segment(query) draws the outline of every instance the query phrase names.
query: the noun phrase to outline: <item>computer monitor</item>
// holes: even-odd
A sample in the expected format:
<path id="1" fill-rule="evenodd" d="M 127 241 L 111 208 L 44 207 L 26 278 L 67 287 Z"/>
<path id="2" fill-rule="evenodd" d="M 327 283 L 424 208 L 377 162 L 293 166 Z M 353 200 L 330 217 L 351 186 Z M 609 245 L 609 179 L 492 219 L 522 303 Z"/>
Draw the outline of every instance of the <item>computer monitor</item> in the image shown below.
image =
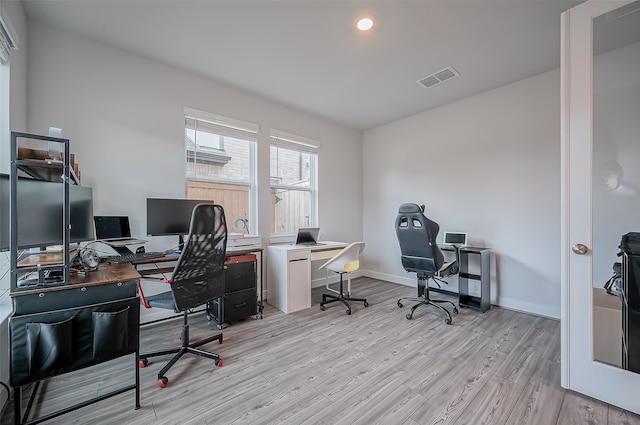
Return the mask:
<path id="1" fill-rule="evenodd" d="M 131 236 L 129 220 L 128 216 L 94 216 L 96 235 L 96 239 L 101 240 L 117 238 L 127 238 Z"/>
<path id="2" fill-rule="evenodd" d="M 17 220 L 18 224 L 17 235 L 18 249 L 22 249 L 63 244 L 63 192 L 61 183 L 43 181 L 27 178 L 20 178 L 17 183 Z M 69 185 L 70 243 L 94 240 L 92 198 L 92 188 L 78 185 Z M 0 173 L 0 251 L 8 251 L 10 243 L 10 184 L 9 175 Z"/>
<path id="3" fill-rule="evenodd" d="M 446 245 L 454 245 L 467 246 L 467 232 L 458 232 L 444 231 L 443 242 Z"/>
<path id="4" fill-rule="evenodd" d="M 210 200 L 178 199 L 152 198 L 147 198 L 147 236 L 188 235 L 193 208 L 198 204 L 203 203 L 214 203 Z"/>

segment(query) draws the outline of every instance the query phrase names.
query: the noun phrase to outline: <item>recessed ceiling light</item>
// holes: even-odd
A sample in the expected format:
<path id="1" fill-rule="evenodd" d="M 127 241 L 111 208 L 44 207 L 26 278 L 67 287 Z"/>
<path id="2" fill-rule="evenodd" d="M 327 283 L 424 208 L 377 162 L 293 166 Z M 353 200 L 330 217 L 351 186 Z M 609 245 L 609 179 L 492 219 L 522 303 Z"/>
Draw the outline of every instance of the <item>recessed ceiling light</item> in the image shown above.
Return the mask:
<path id="1" fill-rule="evenodd" d="M 357 28 L 362 31 L 366 31 L 370 30 L 373 26 L 373 20 L 370 18 L 363 18 L 357 21 Z"/>

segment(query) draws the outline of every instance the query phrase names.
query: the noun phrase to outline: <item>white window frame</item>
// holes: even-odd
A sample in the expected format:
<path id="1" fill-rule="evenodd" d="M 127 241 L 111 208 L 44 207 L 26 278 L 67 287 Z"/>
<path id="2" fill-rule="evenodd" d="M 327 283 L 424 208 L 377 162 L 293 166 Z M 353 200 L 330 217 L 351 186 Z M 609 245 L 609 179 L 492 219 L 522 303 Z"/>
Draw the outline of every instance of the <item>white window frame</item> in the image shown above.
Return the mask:
<path id="1" fill-rule="evenodd" d="M 318 206 L 318 154 L 320 146 L 320 142 L 312 139 L 275 129 L 270 129 L 270 148 L 274 146 L 311 154 L 313 158 L 310 165 L 309 188 L 282 184 L 272 184 L 270 175 L 270 189 L 282 189 L 289 190 L 306 191 L 310 193 L 309 227 L 319 227 Z M 281 235 L 284 233 L 275 233 L 270 236 Z M 271 170 L 271 162 L 269 166 Z"/>
<path id="2" fill-rule="evenodd" d="M 185 131 L 192 124 L 196 130 L 198 127 L 198 123 L 205 129 L 213 133 L 245 140 L 250 141 L 249 158 L 249 182 L 230 179 L 220 179 L 213 177 L 202 179 L 189 177 L 186 173 L 188 158 L 188 154 L 185 145 L 185 191 L 186 185 L 189 181 L 198 181 L 249 187 L 249 228 L 252 232 L 257 235 L 257 149 L 259 125 L 238 119 L 223 116 L 203 111 L 188 107 L 184 107 L 185 125 Z"/>

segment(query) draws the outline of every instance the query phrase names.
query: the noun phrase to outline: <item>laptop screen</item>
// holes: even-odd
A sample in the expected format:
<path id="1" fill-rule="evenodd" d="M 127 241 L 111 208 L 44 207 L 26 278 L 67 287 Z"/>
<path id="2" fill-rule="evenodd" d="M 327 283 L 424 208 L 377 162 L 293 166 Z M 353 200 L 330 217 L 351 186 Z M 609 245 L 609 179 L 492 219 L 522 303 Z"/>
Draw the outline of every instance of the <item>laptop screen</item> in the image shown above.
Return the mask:
<path id="1" fill-rule="evenodd" d="M 128 216 L 94 216 L 96 235 L 96 239 L 100 240 L 118 238 L 131 237 L 129 221 Z"/>
<path id="2" fill-rule="evenodd" d="M 451 245 L 461 245 L 463 246 L 467 244 L 467 233 L 461 232 L 444 232 L 444 244 Z"/>
<path id="3" fill-rule="evenodd" d="M 316 243 L 319 233 L 319 228 L 299 228 L 297 237 L 296 244 L 309 244 Z"/>

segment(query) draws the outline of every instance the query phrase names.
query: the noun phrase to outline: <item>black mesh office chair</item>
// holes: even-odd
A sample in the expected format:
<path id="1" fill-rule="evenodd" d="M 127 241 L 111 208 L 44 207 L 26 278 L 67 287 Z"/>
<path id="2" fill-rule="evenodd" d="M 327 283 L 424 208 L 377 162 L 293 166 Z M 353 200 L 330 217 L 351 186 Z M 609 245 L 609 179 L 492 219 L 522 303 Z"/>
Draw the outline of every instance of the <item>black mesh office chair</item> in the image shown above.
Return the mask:
<path id="1" fill-rule="evenodd" d="M 170 285 L 171 291 L 147 297 L 145 297 L 139 284 L 141 298 L 145 308 L 156 307 L 168 309 L 183 313 L 183 324 L 179 348 L 140 355 L 140 367 L 145 367 L 148 363 L 148 358 L 170 354 L 176 354 L 158 374 L 158 387 L 164 388 L 169 380 L 164 375 L 184 354 L 190 353 L 215 360 L 216 366 L 222 366 L 223 360 L 216 354 L 196 348 L 213 341 L 222 342 L 223 338 L 221 333 L 191 344 L 189 338 L 188 311 L 194 308 L 205 304 L 223 296 L 225 289 L 225 279 L 224 268 L 227 237 L 227 230 L 224 212 L 222 206 L 211 204 L 198 204 L 193 209 L 188 237 L 171 277 L 167 281 Z"/>
<path id="2" fill-rule="evenodd" d="M 458 313 L 456 306 L 453 302 L 446 300 L 435 300 L 430 298 L 429 289 L 429 280 L 433 281 L 440 288 L 439 282 L 448 283 L 441 279 L 458 273 L 458 266 L 459 250 L 455 248 L 456 260 L 450 263 L 445 263 L 443 254 L 437 244 L 436 240 L 439 230 L 439 225 L 435 222 L 428 219 L 423 213 L 425 207 L 410 203 L 400 205 L 396 221 L 396 232 L 401 251 L 401 258 L 402 264 L 406 271 L 417 273 L 418 297 L 404 297 L 399 299 L 397 303 L 399 307 L 403 307 L 402 300 L 405 299 L 418 302 L 405 317 L 411 320 L 414 312 L 420 305 L 432 305 L 444 311 L 448 315 L 444 322 L 451 325 L 452 321 L 450 312 L 438 303 L 452 303 L 454 315 Z"/>

